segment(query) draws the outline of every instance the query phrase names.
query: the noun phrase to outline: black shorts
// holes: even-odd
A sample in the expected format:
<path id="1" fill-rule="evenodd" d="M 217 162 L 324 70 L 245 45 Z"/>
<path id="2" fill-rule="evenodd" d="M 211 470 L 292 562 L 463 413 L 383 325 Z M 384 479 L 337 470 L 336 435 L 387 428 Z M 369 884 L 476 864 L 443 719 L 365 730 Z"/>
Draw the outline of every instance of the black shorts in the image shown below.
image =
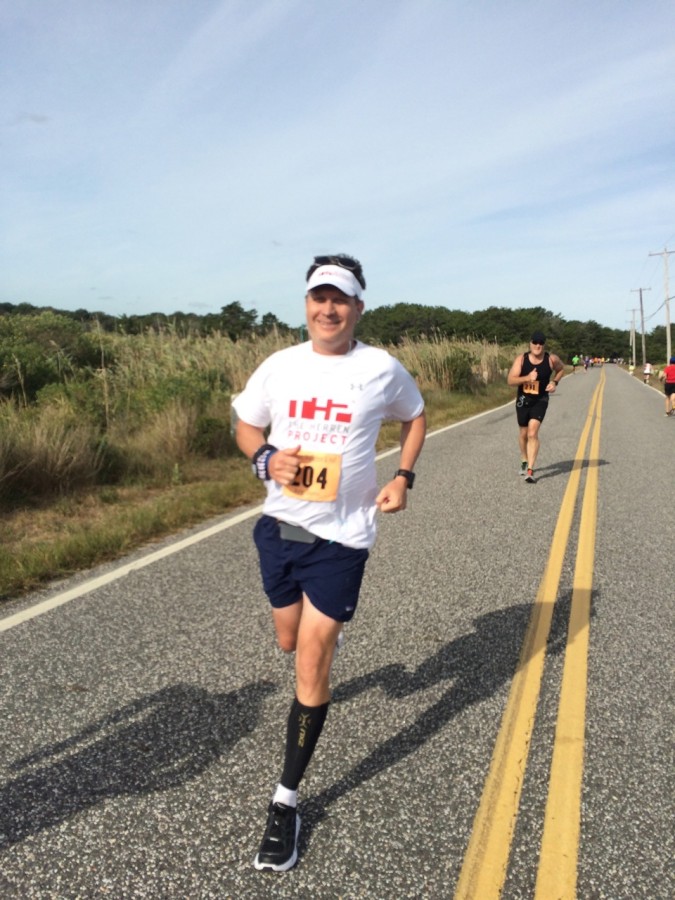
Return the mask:
<path id="1" fill-rule="evenodd" d="M 675 392 L 675 383 L 665 383 L 664 388 L 665 394 L 666 396 L 670 396 L 674 394 Z"/>
<path id="2" fill-rule="evenodd" d="M 546 414 L 548 406 L 548 399 L 538 398 L 534 402 L 525 400 L 523 395 L 516 400 L 516 409 L 518 425 L 521 427 L 526 427 L 531 419 L 534 419 L 542 422 Z"/>

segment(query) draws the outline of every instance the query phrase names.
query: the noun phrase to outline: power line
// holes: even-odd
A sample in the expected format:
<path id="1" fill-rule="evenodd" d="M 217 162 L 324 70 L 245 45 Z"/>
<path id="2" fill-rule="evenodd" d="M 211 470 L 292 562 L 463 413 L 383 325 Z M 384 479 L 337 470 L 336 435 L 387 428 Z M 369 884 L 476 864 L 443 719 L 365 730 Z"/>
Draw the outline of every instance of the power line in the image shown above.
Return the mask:
<path id="1" fill-rule="evenodd" d="M 651 313 L 649 315 L 645 316 L 645 322 L 647 322 L 657 314 L 665 305 L 665 301 L 664 301 Z"/>

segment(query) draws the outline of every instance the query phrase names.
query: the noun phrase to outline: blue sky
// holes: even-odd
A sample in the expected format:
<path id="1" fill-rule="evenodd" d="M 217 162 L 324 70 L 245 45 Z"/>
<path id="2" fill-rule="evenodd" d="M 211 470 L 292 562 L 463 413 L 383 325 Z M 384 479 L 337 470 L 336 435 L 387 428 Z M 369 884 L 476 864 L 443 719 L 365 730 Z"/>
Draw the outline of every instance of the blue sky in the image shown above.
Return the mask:
<path id="1" fill-rule="evenodd" d="M 303 322 L 304 273 L 315 253 L 347 251 L 361 259 L 368 283 L 367 309 L 403 301 L 474 311 L 491 306 L 543 307 L 565 317 L 628 329 L 643 286 L 648 330 L 664 321 L 664 258 L 648 254 L 675 248 L 675 4 L 670 0 L 332 0 L 14 0 L 0 8 L 0 301 L 128 315 L 153 311 L 211 313 L 234 301 L 293 325 Z M 671 257 L 670 293 L 675 295 L 675 258 Z"/>

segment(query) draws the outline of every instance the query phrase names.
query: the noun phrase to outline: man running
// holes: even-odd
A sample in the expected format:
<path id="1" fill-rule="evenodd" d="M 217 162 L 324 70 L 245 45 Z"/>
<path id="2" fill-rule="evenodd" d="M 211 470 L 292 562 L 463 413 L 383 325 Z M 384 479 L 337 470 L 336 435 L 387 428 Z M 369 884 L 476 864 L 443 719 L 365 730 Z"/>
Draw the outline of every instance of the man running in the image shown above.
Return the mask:
<path id="1" fill-rule="evenodd" d="M 330 700 L 329 679 L 334 653 L 343 625 L 354 616 L 365 565 L 376 534 L 376 513 L 405 510 L 407 491 L 413 487 L 413 469 L 424 442 L 426 428 L 423 399 L 413 378 L 398 361 L 383 349 L 370 347 L 354 339 L 354 330 L 364 308 L 362 293 L 366 285 L 360 263 L 350 256 L 316 257 L 307 274 L 305 306 L 309 341 L 274 353 L 258 367 L 234 402 L 238 420 L 236 436 L 239 448 L 252 460 L 254 474 L 265 482 L 267 493 L 262 516 L 253 528 L 264 588 L 269 600 L 278 643 L 284 651 L 295 652 L 295 695 L 285 728 L 286 746 L 282 773 L 270 803 L 266 829 L 254 864 L 256 868 L 286 871 L 296 863 L 300 819 L 297 813 L 298 787 L 322 731 Z M 391 480 L 378 492 L 376 480 L 375 445 L 383 419 L 401 422 L 400 463 Z"/>
<path id="2" fill-rule="evenodd" d="M 532 336 L 528 352 L 518 355 L 514 361 L 508 375 L 507 381 L 509 385 L 518 387 L 516 406 L 517 421 L 519 428 L 519 443 L 521 458 L 519 474 L 524 475 L 527 482 L 534 483 L 534 468 L 540 446 L 539 431 L 548 408 L 549 395 L 554 392 L 564 373 L 564 367 L 558 356 L 545 352 L 546 336 L 540 331 L 535 331 Z"/>

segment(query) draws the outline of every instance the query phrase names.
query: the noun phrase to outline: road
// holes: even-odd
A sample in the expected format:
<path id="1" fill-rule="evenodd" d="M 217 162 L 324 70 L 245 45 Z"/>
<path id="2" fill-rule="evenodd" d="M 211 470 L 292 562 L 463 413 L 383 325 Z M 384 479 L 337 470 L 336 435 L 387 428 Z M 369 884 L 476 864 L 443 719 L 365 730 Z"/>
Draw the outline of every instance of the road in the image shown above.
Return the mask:
<path id="1" fill-rule="evenodd" d="M 663 416 L 663 397 L 612 365 L 564 377 L 544 422 L 536 484 L 518 477 L 517 427 L 512 404 L 435 433 L 426 441 L 408 511 L 381 519 L 358 610 L 334 667 L 334 697 L 323 734 L 301 789 L 302 827 L 299 864 L 287 874 L 257 873 L 251 865 L 266 819 L 266 807 L 279 773 L 287 712 L 292 696 L 292 660 L 275 648 L 250 533 L 258 510 L 248 509 L 5 605 L 0 612 L 0 662 L 3 720 L 0 738 L 0 898 L 14 898 L 453 898 L 671 898 L 675 895 L 673 821 L 673 536 L 675 532 L 675 420 Z M 397 460 L 390 454 L 377 463 L 382 483 Z"/>

